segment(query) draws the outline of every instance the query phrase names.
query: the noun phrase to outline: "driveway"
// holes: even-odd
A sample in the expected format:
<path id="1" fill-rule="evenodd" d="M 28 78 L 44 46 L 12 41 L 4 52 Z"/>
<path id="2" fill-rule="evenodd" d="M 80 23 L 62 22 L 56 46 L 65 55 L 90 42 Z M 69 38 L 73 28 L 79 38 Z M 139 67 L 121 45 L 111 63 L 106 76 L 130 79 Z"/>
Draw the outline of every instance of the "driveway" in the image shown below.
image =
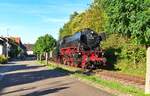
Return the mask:
<path id="1" fill-rule="evenodd" d="M 35 61 L 14 61 L 4 65 L 0 66 L 0 73 L 3 77 L 4 78 L 0 80 L 0 96 L 44 96 L 42 95 L 47 96 L 112 96 L 112 95 L 106 92 L 91 86 L 79 81 L 79 80 L 72 78 L 74 77 L 69 76 L 69 73 L 60 72 L 57 68 L 55 69 L 49 69 L 46 67 L 42 66 L 38 64 L 37 65 Z"/>

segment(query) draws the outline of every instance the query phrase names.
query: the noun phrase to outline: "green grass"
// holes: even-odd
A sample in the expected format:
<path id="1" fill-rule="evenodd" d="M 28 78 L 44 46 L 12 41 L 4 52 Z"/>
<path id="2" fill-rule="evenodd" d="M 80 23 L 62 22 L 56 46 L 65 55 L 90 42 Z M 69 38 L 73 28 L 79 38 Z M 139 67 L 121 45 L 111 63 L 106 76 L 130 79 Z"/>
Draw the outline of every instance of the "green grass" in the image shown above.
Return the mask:
<path id="1" fill-rule="evenodd" d="M 146 70 L 146 64 L 138 64 L 138 66 L 133 66 L 135 65 L 130 62 L 125 61 L 127 60 L 121 60 L 119 61 L 118 62 L 116 66 L 117 68 L 121 69 L 120 72 L 123 73 L 135 76 L 139 76 L 145 78 Z M 128 63 L 128 64 L 127 65 L 127 63 Z"/>
<path id="2" fill-rule="evenodd" d="M 110 89 L 118 90 L 120 92 L 127 94 L 131 94 L 133 96 L 150 96 L 150 95 L 145 95 L 143 90 L 141 90 L 133 86 L 126 86 L 121 84 L 121 83 L 113 81 L 103 80 L 102 78 L 95 76 L 88 76 L 83 74 L 79 74 L 77 73 L 73 75 L 76 77 L 81 78 L 81 79 L 90 81 L 96 84 L 99 84 L 105 87 L 112 88 Z"/>
<path id="3" fill-rule="evenodd" d="M 144 90 L 142 90 L 133 86 L 125 85 L 122 84 L 118 82 L 105 80 L 99 77 L 94 75 L 89 75 L 91 76 L 83 74 L 83 71 L 78 68 L 71 67 L 58 64 L 52 63 L 51 62 L 48 66 L 48 68 L 53 69 L 57 69 L 59 71 L 63 72 L 67 72 L 71 74 L 71 76 L 76 77 L 74 78 L 78 78 L 82 80 L 86 80 L 95 84 L 98 85 L 105 86 L 103 87 L 108 88 L 119 91 L 120 92 L 126 94 L 131 94 L 131 96 L 150 96 L 150 95 L 146 95 L 144 94 Z M 42 62 L 43 64 L 45 63 L 43 62 Z"/>

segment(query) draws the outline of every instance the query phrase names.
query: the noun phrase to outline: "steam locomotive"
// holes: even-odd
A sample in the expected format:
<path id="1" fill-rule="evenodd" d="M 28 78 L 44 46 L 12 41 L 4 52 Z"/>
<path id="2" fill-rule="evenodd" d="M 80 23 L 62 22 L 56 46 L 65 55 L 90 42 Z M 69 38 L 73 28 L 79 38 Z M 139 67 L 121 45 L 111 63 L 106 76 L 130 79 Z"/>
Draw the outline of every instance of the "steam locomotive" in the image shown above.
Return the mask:
<path id="1" fill-rule="evenodd" d="M 64 38 L 58 41 L 57 47 L 55 53 L 55 57 L 57 61 L 63 64 L 71 66 L 79 67 L 88 69 L 99 68 L 103 65 L 105 64 L 106 60 L 104 56 L 103 57 L 103 52 L 101 48 L 100 47 L 100 42 L 106 38 L 106 37 L 104 33 L 98 34 L 94 31 L 88 28 L 84 28 L 86 29 L 83 29 L 79 32 L 77 32 L 73 35 L 64 37 Z"/>

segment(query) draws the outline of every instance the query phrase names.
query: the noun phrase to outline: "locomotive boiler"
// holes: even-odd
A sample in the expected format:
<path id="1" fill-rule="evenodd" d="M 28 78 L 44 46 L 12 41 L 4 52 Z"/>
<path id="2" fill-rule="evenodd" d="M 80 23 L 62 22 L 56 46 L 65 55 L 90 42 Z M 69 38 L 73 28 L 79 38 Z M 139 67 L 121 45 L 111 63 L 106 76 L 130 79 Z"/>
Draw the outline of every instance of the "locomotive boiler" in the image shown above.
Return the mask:
<path id="1" fill-rule="evenodd" d="M 98 34 L 94 31 L 88 28 L 86 28 L 78 32 L 77 32 L 73 35 L 64 37 L 64 38 L 58 41 L 58 43 L 57 50 L 58 50 L 56 58 L 57 58 L 57 61 L 62 63 L 66 65 L 74 66 L 78 67 L 91 69 L 92 68 L 98 68 L 105 64 L 106 59 L 103 56 L 103 52 L 101 48 L 100 47 L 100 43 L 105 37 L 104 33 Z"/>

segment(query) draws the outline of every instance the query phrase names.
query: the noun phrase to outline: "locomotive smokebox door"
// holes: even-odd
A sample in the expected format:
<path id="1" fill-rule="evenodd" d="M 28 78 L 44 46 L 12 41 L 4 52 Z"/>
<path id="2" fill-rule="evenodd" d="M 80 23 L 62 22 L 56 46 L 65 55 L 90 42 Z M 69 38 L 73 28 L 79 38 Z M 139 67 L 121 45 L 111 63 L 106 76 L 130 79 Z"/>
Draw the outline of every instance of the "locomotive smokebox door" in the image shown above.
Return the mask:
<path id="1" fill-rule="evenodd" d="M 106 33 L 105 32 L 101 32 L 100 34 L 99 32 L 99 36 L 101 40 L 101 41 L 105 41 L 106 39 Z"/>

